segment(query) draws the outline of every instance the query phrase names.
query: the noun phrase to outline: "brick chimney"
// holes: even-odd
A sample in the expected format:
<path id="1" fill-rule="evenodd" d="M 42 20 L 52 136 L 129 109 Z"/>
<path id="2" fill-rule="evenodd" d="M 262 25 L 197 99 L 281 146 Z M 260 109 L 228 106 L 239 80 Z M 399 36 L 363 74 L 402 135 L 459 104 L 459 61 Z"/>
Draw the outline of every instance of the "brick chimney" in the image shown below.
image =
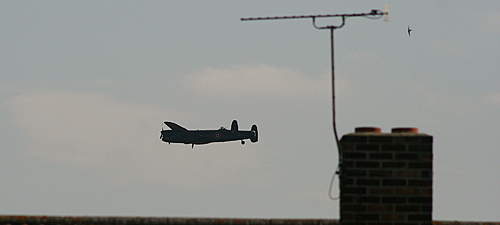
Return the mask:
<path id="1" fill-rule="evenodd" d="M 355 133 L 344 135 L 340 142 L 341 146 L 342 170 L 340 176 L 340 219 L 341 225 L 389 224 L 400 225 L 432 225 L 432 202 L 433 169 L 432 136 L 419 133 L 417 128 L 393 128 L 391 133 L 382 133 L 380 128 L 372 127 L 355 128 Z"/>

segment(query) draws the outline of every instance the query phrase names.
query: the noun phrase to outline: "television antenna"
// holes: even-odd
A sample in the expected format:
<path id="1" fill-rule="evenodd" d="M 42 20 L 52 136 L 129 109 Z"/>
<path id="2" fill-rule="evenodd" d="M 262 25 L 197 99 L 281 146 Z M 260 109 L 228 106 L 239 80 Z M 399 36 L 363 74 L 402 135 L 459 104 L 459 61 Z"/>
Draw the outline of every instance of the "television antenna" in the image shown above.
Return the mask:
<path id="1" fill-rule="evenodd" d="M 374 9 L 367 13 L 359 13 L 337 14 L 327 14 L 309 15 L 287 16 L 263 17 L 253 17 L 241 18 L 241 21 L 252 21 L 273 20 L 296 19 L 312 19 L 312 24 L 315 29 L 322 30 L 330 30 L 331 58 L 331 75 L 332 97 L 332 127 L 334 136 L 334 140 L 336 144 L 338 152 L 339 159 L 339 163 L 334 174 L 333 175 L 330 184 L 329 191 L 329 195 L 330 199 L 335 200 L 339 197 L 332 197 L 331 193 L 332 191 L 332 186 L 335 175 L 341 176 L 340 175 L 342 172 L 342 161 L 340 146 L 336 124 L 336 115 L 335 92 L 335 75 L 334 52 L 334 31 L 343 27 L 347 18 L 356 17 L 363 17 L 371 19 L 379 19 L 383 17 L 385 21 L 388 21 L 388 7 L 386 6 L 384 10 Z M 342 22 L 338 25 L 332 25 L 318 26 L 316 22 L 318 18 L 328 18 L 331 17 L 340 17 Z"/>

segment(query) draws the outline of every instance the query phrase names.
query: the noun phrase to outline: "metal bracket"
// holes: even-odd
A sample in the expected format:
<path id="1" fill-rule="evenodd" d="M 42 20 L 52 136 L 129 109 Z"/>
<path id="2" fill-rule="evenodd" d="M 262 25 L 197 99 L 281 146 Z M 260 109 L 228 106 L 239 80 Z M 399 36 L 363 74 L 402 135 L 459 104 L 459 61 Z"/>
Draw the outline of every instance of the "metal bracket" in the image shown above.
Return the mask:
<path id="1" fill-rule="evenodd" d="M 312 23 L 313 27 L 320 30 L 323 29 L 334 29 L 332 30 L 342 28 L 345 24 L 345 16 L 341 16 L 342 20 L 342 23 L 340 25 L 336 26 L 331 25 L 323 26 L 318 26 L 316 23 L 316 17 L 313 16 L 312 19 Z"/>

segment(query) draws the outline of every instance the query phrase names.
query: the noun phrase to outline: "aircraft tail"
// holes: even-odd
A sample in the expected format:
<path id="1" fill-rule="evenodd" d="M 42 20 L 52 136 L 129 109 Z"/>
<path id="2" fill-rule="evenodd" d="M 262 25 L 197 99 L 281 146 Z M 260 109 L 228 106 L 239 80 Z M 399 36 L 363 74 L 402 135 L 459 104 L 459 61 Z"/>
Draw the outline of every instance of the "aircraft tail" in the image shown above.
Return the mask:
<path id="1" fill-rule="evenodd" d="M 238 131 L 238 125 L 237 120 L 233 120 L 231 126 L 231 131 L 236 132 L 234 131 Z"/>
<path id="2" fill-rule="evenodd" d="M 251 142 L 257 142 L 258 140 L 258 130 L 256 125 L 252 125 L 251 130 L 254 134 L 254 136 L 250 138 Z"/>

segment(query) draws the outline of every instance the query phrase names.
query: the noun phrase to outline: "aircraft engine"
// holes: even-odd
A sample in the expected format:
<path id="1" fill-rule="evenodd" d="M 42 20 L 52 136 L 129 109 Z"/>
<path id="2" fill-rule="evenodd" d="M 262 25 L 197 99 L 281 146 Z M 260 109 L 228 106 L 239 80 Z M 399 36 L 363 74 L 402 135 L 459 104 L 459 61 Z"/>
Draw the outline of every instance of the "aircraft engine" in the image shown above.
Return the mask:
<path id="1" fill-rule="evenodd" d="M 254 136 L 250 138 L 251 142 L 257 142 L 258 140 L 258 132 L 257 127 L 256 125 L 252 125 L 251 130 L 254 134 Z"/>

